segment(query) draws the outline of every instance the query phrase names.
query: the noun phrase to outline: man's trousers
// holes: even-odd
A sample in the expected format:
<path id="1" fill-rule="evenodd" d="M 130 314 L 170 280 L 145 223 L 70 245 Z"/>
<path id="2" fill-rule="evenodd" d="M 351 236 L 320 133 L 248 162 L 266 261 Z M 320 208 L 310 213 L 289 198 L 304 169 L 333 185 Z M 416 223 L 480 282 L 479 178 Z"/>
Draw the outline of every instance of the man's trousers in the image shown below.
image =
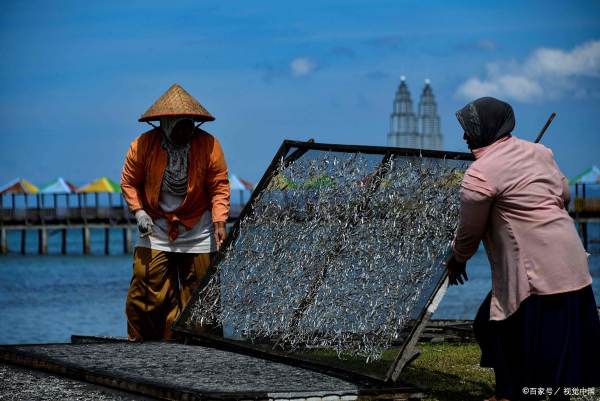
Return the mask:
<path id="1" fill-rule="evenodd" d="M 195 289 L 206 274 L 209 267 L 212 254 L 208 253 L 199 254 L 167 252 L 145 248 L 135 247 L 133 270 L 133 275 L 127 295 L 126 308 L 128 336 L 130 341 L 167 340 L 174 338 L 174 334 L 171 330 L 172 325 L 189 301 Z"/>

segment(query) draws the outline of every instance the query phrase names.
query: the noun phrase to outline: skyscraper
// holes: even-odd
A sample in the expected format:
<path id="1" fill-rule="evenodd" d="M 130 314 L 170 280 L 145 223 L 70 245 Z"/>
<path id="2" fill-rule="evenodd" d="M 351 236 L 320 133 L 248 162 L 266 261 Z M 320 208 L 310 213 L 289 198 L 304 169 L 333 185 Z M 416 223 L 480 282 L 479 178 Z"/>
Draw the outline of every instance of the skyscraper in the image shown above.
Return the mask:
<path id="1" fill-rule="evenodd" d="M 395 96 L 393 107 L 393 111 L 390 118 L 390 131 L 388 134 L 388 146 L 405 147 L 411 147 L 416 148 L 420 147 L 419 138 L 417 128 L 417 120 L 413 110 L 413 106 L 410 93 L 405 81 L 405 77 L 401 76 L 401 81 Z"/>
<path id="2" fill-rule="evenodd" d="M 425 79 L 425 85 L 422 91 L 418 107 L 418 115 L 415 115 L 409 90 L 404 76 L 402 76 L 401 81 L 395 96 L 393 107 L 393 111 L 390 117 L 390 130 L 387 137 L 388 146 L 429 149 L 434 149 L 441 150 L 443 147 L 443 138 L 441 132 L 440 119 L 437 113 L 437 106 L 429 79 Z"/>

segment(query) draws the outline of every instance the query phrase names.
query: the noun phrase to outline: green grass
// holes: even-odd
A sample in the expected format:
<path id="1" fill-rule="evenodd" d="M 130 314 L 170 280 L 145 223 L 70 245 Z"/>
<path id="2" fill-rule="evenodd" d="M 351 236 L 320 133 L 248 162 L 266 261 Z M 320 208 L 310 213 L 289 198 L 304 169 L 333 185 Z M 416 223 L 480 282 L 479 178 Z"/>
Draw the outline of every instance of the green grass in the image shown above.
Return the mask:
<path id="1" fill-rule="evenodd" d="M 480 351 L 478 345 L 474 343 L 423 343 L 418 345 L 421 353 L 403 372 L 400 379 L 404 383 L 416 385 L 430 390 L 431 394 L 427 401 L 480 401 L 492 395 L 494 390 L 494 375 L 492 370 L 479 367 Z M 365 364 L 364 359 L 343 355 L 341 361 L 334 351 L 316 350 L 303 354 L 303 356 L 332 365 L 339 365 L 353 370 L 374 373 L 383 377 L 398 353 L 398 349 L 390 349 L 384 352 L 380 360 Z"/>
<path id="2" fill-rule="evenodd" d="M 400 379 L 403 383 L 415 385 L 430 391 L 426 401 L 481 401 L 493 395 L 495 383 L 493 370 L 479 367 L 480 355 L 479 346 L 475 343 L 420 343 L 418 347 L 422 353 L 401 373 Z M 384 352 L 380 360 L 367 364 L 361 358 L 343 355 L 341 361 L 333 351 L 317 350 L 307 352 L 303 356 L 333 365 L 337 365 L 363 372 L 367 371 L 383 376 L 398 353 L 398 349 L 390 349 Z M 573 397 L 572 401 L 587 401 L 600 399 L 592 396 L 590 397 Z M 596 388 L 596 394 L 600 394 L 600 388 Z"/>
<path id="3" fill-rule="evenodd" d="M 422 354 L 410 364 L 403 372 L 400 378 L 405 383 L 417 385 L 430 389 L 431 394 L 427 401 L 480 401 L 494 393 L 494 377 L 493 370 L 479 367 L 480 351 L 478 345 L 472 344 L 441 343 L 435 344 L 425 343 L 427 344 L 418 344 Z"/>

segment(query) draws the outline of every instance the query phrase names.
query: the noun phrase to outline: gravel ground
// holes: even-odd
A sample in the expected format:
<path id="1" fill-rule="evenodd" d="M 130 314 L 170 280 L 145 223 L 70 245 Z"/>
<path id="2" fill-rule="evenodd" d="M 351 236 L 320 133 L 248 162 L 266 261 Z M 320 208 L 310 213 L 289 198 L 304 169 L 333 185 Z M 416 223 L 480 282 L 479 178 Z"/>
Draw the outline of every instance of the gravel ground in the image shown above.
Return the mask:
<path id="1" fill-rule="evenodd" d="M 0 401 L 22 401 L 27 400 L 44 401 L 67 400 L 90 401 L 148 401 L 153 399 L 132 394 L 54 375 L 10 365 L 0 364 Z"/>

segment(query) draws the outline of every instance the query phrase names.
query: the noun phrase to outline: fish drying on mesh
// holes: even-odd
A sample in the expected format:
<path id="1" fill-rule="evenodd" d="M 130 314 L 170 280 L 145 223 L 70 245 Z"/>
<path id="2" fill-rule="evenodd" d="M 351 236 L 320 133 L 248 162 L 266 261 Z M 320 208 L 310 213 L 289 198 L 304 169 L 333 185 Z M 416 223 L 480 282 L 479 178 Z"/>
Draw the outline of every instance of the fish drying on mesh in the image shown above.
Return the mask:
<path id="1" fill-rule="evenodd" d="M 383 165 L 367 155 L 317 151 L 315 157 L 303 157 L 290 164 L 282 164 L 273 174 L 269 184 L 255 199 L 252 213 L 239 221 L 239 235 L 226 251 L 213 276 L 191 307 L 188 325 L 209 323 L 230 327 L 233 333 L 251 342 L 267 341 L 290 352 L 311 348 L 326 348 L 375 361 L 394 342 L 398 340 L 422 307 L 423 298 L 440 275 L 440 261 L 445 257 L 458 221 L 458 188 L 467 163 L 454 160 L 396 156 Z"/>

